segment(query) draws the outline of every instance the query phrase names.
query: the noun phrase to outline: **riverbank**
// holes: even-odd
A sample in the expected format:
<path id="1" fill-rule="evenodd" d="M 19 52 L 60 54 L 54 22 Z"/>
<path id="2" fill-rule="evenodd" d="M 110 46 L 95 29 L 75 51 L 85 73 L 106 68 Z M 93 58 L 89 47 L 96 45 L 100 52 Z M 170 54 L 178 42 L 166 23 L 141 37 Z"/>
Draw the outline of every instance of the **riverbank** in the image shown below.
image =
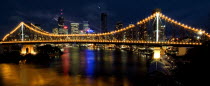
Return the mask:
<path id="1" fill-rule="evenodd" d="M 22 55 L 19 51 L 7 52 L 9 53 L 0 54 L 0 63 L 18 63 L 22 62 L 26 63 L 24 62 L 29 63 L 39 63 L 37 64 L 41 63 L 40 64 L 44 63 L 48 63 L 52 60 L 56 58 L 59 58 L 62 54 L 61 50 L 57 47 L 53 47 L 50 45 L 47 45 L 43 46 L 37 47 L 37 51 L 38 53 L 34 55 L 29 53 L 25 55 Z"/>

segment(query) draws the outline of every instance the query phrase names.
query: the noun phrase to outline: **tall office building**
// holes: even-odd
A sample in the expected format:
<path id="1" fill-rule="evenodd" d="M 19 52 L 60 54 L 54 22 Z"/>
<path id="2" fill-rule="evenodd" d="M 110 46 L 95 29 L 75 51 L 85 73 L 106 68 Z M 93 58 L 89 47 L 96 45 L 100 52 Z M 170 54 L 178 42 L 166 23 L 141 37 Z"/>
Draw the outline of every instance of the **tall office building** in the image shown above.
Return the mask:
<path id="1" fill-rule="evenodd" d="M 105 13 L 101 13 L 101 33 L 107 32 L 107 14 Z"/>
<path id="2" fill-rule="evenodd" d="M 115 29 L 118 30 L 123 28 L 123 23 L 121 22 L 117 22 L 115 26 Z"/>
<path id="3" fill-rule="evenodd" d="M 65 17 L 61 16 L 59 17 L 58 18 L 58 28 L 59 34 L 64 34 L 64 18 Z"/>
<path id="4" fill-rule="evenodd" d="M 72 23 L 70 24 L 71 26 L 71 34 L 79 34 L 79 23 Z"/>
<path id="5" fill-rule="evenodd" d="M 123 40 L 125 36 L 125 32 L 124 32 L 120 34 L 116 34 L 116 39 L 119 40 Z M 117 22 L 115 26 L 115 30 L 119 30 L 119 29 L 123 28 L 123 23 L 121 22 Z"/>
<path id="6" fill-rule="evenodd" d="M 89 29 L 90 29 L 89 26 L 88 21 L 83 21 L 83 30 L 85 31 Z"/>
<path id="7" fill-rule="evenodd" d="M 154 27 L 153 36 L 154 34 L 153 41 L 156 41 L 157 34 L 158 36 L 158 41 L 165 41 L 166 36 L 165 35 L 165 28 L 166 26 L 161 24 L 160 22 L 159 25 L 159 30 L 157 30 L 157 27 L 155 23 Z M 158 32 L 157 33 L 157 31 L 158 31 Z"/>
<path id="8" fill-rule="evenodd" d="M 166 39 L 165 31 L 166 25 L 163 25 L 163 23 L 160 27 L 160 31 L 162 31 L 158 34 L 160 34 L 160 39 L 161 41 L 165 41 Z"/>
<path id="9" fill-rule="evenodd" d="M 58 34 L 58 28 L 53 28 L 53 31 L 52 29 L 53 34 Z"/>
<path id="10" fill-rule="evenodd" d="M 64 34 L 68 34 L 68 26 L 64 26 L 63 31 Z"/>
<path id="11" fill-rule="evenodd" d="M 149 37 L 148 30 L 147 23 L 145 23 L 143 24 L 139 26 L 138 25 L 136 30 L 138 30 L 135 32 L 139 32 L 137 34 L 138 38 L 139 36 L 138 40 L 142 40 L 151 41 L 151 39 Z"/>
<path id="12" fill-rule="evenodd" d="M 58 18 L 58 34 L 68 34 L 68 27 L 64 25 L 64 20 L 65 20 L 63 16 L 63 10 L 61 8 L 60 12 L 61 10 L 60 16 Z"/>

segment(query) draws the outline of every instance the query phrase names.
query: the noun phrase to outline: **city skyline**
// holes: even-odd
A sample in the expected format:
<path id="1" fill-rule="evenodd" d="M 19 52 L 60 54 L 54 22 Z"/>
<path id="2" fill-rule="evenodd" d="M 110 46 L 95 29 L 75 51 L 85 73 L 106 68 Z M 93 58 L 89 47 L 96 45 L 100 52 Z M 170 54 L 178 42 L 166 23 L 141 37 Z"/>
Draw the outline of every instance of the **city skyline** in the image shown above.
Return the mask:
<path id="1" fill-rule="evenodd" d="M 39 0 L 33 2 L 23 0 L 17 1 L 10 0 L 8 1 L 2 1 L 5 3 L 0 5 L 3 12 L 1 17 L 0 30 L 2 28 L 0 37 L 1 37 L 10 31 L 21 21 L 27 22 L 31 22 L 36 24 L 40 24 L 43 29 L 47 31 L 52 32 L 52 28 L 56 26 L 57 22 L 54 18 L 58 16 L 60 9 L 64 9 L 64 16 L 67 20 L 76 22 L 89 21 L 90 28 L 95 30 L 100 29 L 100 13 L 103 12 L 107 13 L 108 17 L 108 31 L 113 30 L 117 21 L 122 21 L 125 27 L 131 23 L 135 23 L 151 14 L 153 9 L 157 8 L 161 8 L 163 13 L 177 20 L 194 27 L 201 28 L 209 32 L 209 29 L 206 28 L 210 26 L 208 22 L 209 20 L 209 11 L 207 10 L 210 6 L 207 0 L 200 1 L 192 0 L 180 1 L 182 0 L 171 0 L 171 2 L 167 2 L 166 0 L 160 1 L 155 0 L 147 1 L 139 1 L 133 0 L 129 2 L 124 0 L 119 2 L 120 1 L 101 0 L 83 1 L 85 0 L 73 1 L 59 1 L 61 2 L 54 1 L 48 2 L 50 1 L 41 1 L 44 3 L 39 4 Z M 186 9 L 189 12 L 185 12 Z M 78 3 L 83 2 L 85 3 Z M 151 6 L 148 5 L 151 4 Z"/>
<path id="2" fill-rule="evenodd" d="M 205 63 L 209 60 L 201 59 L 209 56 L 210 44 L 210 0 L 3 0 L 0 4 L 0 12 L 1 10 L 0 22 L 0 86 L 46 86 L 50 85 L 57 86 L 129 86 L 190 86 L 197 83 L 204 84 L 194 80 L 203 79 L 197 76 L 205 78 L 206 74 L 201 67 L 207 68 Z"/>

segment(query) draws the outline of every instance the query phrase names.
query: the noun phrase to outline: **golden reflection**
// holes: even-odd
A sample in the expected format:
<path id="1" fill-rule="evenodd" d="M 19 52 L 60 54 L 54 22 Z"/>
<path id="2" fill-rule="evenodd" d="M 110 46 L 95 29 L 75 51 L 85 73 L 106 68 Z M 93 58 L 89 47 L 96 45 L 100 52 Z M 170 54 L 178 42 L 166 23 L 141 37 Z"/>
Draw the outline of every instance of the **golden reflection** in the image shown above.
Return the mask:
<path id="1" fill-rule="evenodd" d="M 107 86 L 111 85 L 116 86 L 130 86 L 127 79 L 125 78 L 107 77 L 97 77 L 93 79 L 94 78 L 88 77 L 84 77 L 81 75 L 70 76 L 62 75 L 58 75 L 56 72 L 49 68 L 45 68 L 41 69 L 34 67 L 36 66 L 28 65 L 23 65 L 5 64 L 0 64 L 0 73 L 4 85 L 7 86 Z M 123 83 L 118 83 L 121 82 Z"/>
<path id="2" fill-rule="evenodd" d="M 64 75 L 68 75 L 70 65 L 68 64 L 70 64 L 69 61 L 69 48 L 64 48 L 64 53 L 61 57 L 62 59 L 62 63 Z"/>
<path id="3" fill-rule="evenodd" d="M 43 67 L 39 65 L 25 64 L 0 64 L 0 78 L 5 86 L 110 86 L 108 85 L 115 86 L 130 86 L 130 84 L 127 78 L 128 77 L 118 76 L 88 76 L 83 74 L 88 73 L 82 69 L 79 68 L 85 66 L 80 64 L 80 59 L 82 56 L 78 54 L 77 58 L 72 56 L 76 56 L 71 52 L 74 50 L 68 50 L 70 49 L 66 48 L 63 55 L 63 58 L 61 58 L 61 64 L 55 67 L 60 66 L 58 70 L 52 67 Z M 109 73 L 113 72 L 112 69 L 116 68 L 112 66 L 115 60 L 111 57 L 113 53 L 111 51 L 107 51 L 103 58 L 105 62 L 102 67 L 105 69 L 104 72 Z M 122 61 L 124 65 L 122 68 L 125 73 L 127 58 L 123 58 L 119 61 Z M 92 70 L 91 66 L 94 66 L 98 64 L 96 64 L 92 65 L 88 64 L 84 64 L 86 65 Z M 127 56 L 127 54 L 122 52 L 123 56 Z M 75 50 L 74 52 L 79 52 L 79 50 Z M 92 56 L 89 53 L 88 56 Z M 91 57 L 95 58 L 95 55 Z M 77 73 L 72 73 L 75 72 L 75 69 Z M 77 68 L 72 68 L 75 66 Z M 71 68 L 70 66 L 71 63 Z M 66 70 L 68 71 L 63 71 Z M 67 73 L 69 74 L 64 74 Z"/>
<path id="4" fill-rule="evenodd" d="M 11 64 L 7 65 L 9 64 L 0 64 L 0 71 L 1 75 L 0 73 L 1 77 L 3 77 L 2 81 L 4 82 L 2 83 L 9 84 L 6 86 L 14 86 L 15 84 L 19 84 L 20 81 L 19 76 L 18 70 L 19 72 L 18 68 L 17 70 L 18 66 Z M 9 83 L 12 81 L 14 83 Z"/>

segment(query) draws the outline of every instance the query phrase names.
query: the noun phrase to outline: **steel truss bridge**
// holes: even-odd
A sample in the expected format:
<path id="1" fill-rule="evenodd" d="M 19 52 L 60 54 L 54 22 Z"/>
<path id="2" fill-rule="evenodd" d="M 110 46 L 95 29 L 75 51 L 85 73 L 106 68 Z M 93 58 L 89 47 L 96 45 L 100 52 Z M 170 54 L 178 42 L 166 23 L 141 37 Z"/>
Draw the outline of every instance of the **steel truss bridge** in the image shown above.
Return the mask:
<path id="1" fill-rule="evenodd" d="M 22 22 L 18 25 L 10 32 L 4 36 L 0 44 L 26 44 L 45 43 L 86 43 L 117 44 L 132 44 L 139 45 L 143 44 L 152 45 L 181 45 L 179 46 L 191 45 L 195 46 L 204 44 L 202 43 L 210 39 L 210 34 L 203 30 L 186 25 L 173 19 L 168 17 L 160 12 L 156 12 L 151 15 L 143 19 L 135 24 L 130 24 L 129 26 L 116 30 L 108 32 L 103 33 L 91 34 L 55 34 L 47 32 L 31 23 L 26 23 Z"/>

